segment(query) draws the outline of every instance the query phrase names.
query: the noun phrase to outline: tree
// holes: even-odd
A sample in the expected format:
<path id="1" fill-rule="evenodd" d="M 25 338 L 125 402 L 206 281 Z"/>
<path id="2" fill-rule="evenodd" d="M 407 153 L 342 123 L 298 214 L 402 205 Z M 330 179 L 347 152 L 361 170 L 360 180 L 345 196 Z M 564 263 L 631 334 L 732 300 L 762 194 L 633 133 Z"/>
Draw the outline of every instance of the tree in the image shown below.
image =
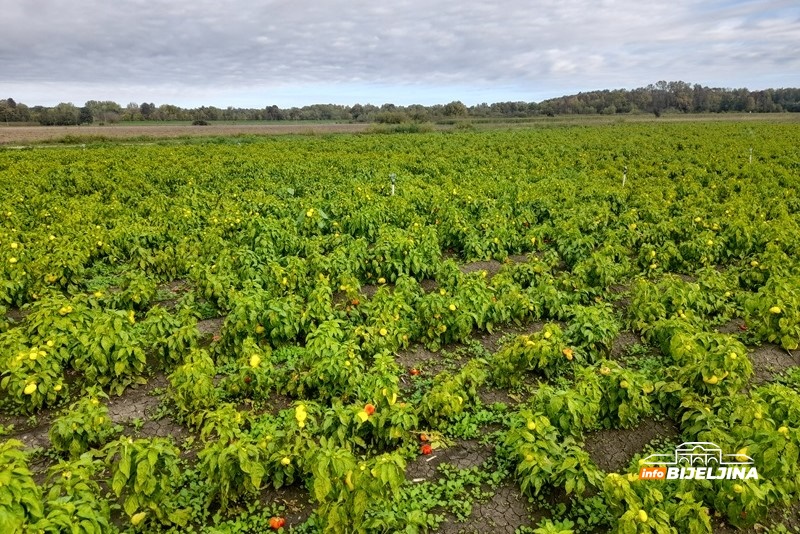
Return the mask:
<path id="1" fill-rule="evenodd" d="M 78 124 L 80 112 L 77 107 L 70 103 L 60 103 L 53 108 L 34 108 L 39 111 L 38 115 L 40 124 L 45 125 L 74 125 Z"/>
<path id="2" fill-rule="evenodd" d="M 93 117 L 91 109 L 86 106 L 84 106 L 80 109 L 78 123 L 81 124 L 91 124 L 93 121 Z"/>
<path id="3" fill-rule="evenodd" d="M 452 117 L 459 117 L 468 115 L 468 110 L 466 106 L 460 101 L 454 101 L 449 103 L 444 106 L 442 111 L 445 116 Z"/>
<path id="4" fill-rule="evenodd" d="M 147 102 L 141 104 L 140 108 L 140 112 L 144 120 L 150 119 L 153 114 L 156 110 L 156 106 L 152 103 L 145 103 Z"/>
<path id="5" fill-rule="evenodd" d="M 190 111 L 191 119 L 197 121 L 215 121 L 221 119 L 224 111 L 220 109 L 213 106 L 208 107 L 204 106 Z"/>
<path id="6" fill-rule="evenodd" d="M 175 105 L 161 104 L 153 114 L 153 118 L 157 120 L 167 121 L 172 120 L 185 120 L 185 111 Z"/>
<path id="7" fill-rule="evenodd" d="M 31 110 L 24 104 L 18 103 L 12 98 L 8 98 L 4 100 L 0 100 L 0 121 L 9 122 L 26 122 L 31 120 Z"/>
<path id="8" fill-rule="evenodd" d="M 93 120 L 89 122 L 112 123 L 118 121 L 122 113 L 122 109 L 120 105 L 112 101 L 99 101 L 91 100 L 86 102 L 84 107 L 89 109 Z"/>
<path id="9" fill-rule="evenodd" d="M 676 108 L 682 112 L 687 113 L 691 110 L 692 104 L 692 88 L 688 83 L 680 81 L 675 82 L 671 82 L 667 85 L 671 94 L 673 103 Z"/>
<path id="10" fill-rule="evenodd" d="M 635 89 L 598 90 L 563 96 L 539 102 L 508 102 L 483 103 L 469 108 L 459 101 L 428 106 L 418 105 L 400 106 L 390 103 L 377 106 L 370 104 L 347 106 L 332 104 L 318 104 L 282 109 L 276 105 L 253 109 L 229 107 L 225 109 L 204 106 L 192 109 L 169 105 L 156 106 L 152 103 L 129 103 L 124 109 L 112 101 L 87 101 L 82 110 L 63 103 L 53 108 L 38 106 L 30 108 L 9 98 L 0 100 L 0 121 L 38 121 L 43 124 L 69 124 L 143 119 L 148 120 L 326 120 L 395 123 L 410 121 L 420 122 L 438 118 L 479 117 L 529 117 L 539 115 L 582 114 L 613 114 L 650 112 L 658 116 L 665 112 L 800 112 L 800 89 L 792 88 L 751 91 L 747 89 L 711 88 L 679 81 L 662 81 Z"/>
<path id="11" fill-rule="evenodd" d="M 381 111 L 375 115 L 375 121 L 379 123 L 386 124 L 399 124 L 410 121 L 407 114 L 401 111 Z"/>
<path id="12" fill-rule="evenodd" d="M 271 105 L 273 106 L 268 106 L 265 110 L 265 114 L 264 116 L 265 120 L 283 120 L 284 116 L 283 111 L 275 105 Z"/>
<path id="13" fill-rule="evenodd" d="M 139 104 L 135 102 L 130 102 L 126 107 L 122 115 L 121 120 L 126 121 L 130 121 L 141 120 L 142 116 L 140 110 Z"/>
<path id="14" fill-rule="evenodd" d="M 653 85 L 649 85 L 648 89 L 651 93 L 651 110 L 656 117 L 660 117 L 662 111 L 666 110 L 669 105 L 669 99 L 668 86 L 667 82 L 662 80 Z"/>
<path id="15" fill-rule="evenodd" d="M 424 106 L 417 104 L 408 107 L 407 111 L 412 121 L 419 122 L 424 122 L 429 120 L 429 114 L 428 109 Z"/>
<path id="16" fill-rule="evenodd" d="M 7 123 L 16 120 L 15 108 L 17 104 L 10 98 L 4 101 L 0 100 L 0 121 L 3 121 Z M 13 103 L 13 106 L 10 104 Z"/>

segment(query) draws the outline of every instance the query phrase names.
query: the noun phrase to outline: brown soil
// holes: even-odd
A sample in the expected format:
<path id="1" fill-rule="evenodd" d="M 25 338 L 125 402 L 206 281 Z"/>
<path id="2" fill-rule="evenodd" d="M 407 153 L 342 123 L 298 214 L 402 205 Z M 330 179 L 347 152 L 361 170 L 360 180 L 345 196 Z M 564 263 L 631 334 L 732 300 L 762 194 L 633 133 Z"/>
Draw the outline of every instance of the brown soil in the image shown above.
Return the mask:
<path id="1" fill-rule="evenodd" d="M 629 307 L 631 302 L 631 298 L 629 294 L 624 293 L 615 300 L 614 299 L 611 303 L 613 307 L 616 311 L 624 311 Z"/>
<path id="2" fill-rule="evenodd" d="M 476 340 L 480 342 L 485 349 L 490 352 L 496 352 L 500 347 L 500 342 L 504 337 L 509 336 L 535 333 L 541 330 L 544 323 L 540 322 L 534 322 L 522 325 L 514 325 L 498 327 L 491 333 L 487 332 L 476 332 L 473 336 Z"/>
<path id="3" fill-rule="evenodd" d="M 6 313 L 6 318 L 10 320 L 14 323 L 21 323 L 30 312 L 30 310 L 17 308 L 10 308 Z"/>
<path id="4" fill-rule="evenodd" d="M 173 438 L 176 444 L 179 444 L 190 435 L 189 431 L 170 418 L 164 418 L 156 420 L 147 420 L 138 430 L 134 428 L 133 431 L 134 435 L 139 438 L 151 438 L 156 437 L 169 438 Z"/>
<path id="5" fill-rule="evenodd" d="M 670 420 L 658 421 L 651 419 L 645 419 L 636 427 L 632 429 L 619 429 L 603 430 L 587 433 L 584 437 L 584 449 L 599 468 L 607 472 L 616 472 L 626 467 L 635 454 L 641 451 L 648 443 L 657 438 L 675 438 L 680 434 L 676 423 Z"/>
<path id="6" fill-rule="evenodd" d="M 35 455 L 30 457 L 28 466 L 34 480 L 39 486 L 43 486 L 47 480 L 47 474 L 50 468 L 57 464 L 57 462 L 52 456 L 39 455 Z"/>
<path id="7" fill-rule="evenodd" d="M 509 406 L 515 406 L 521 403 L 524 396 L 512 393 L 504 389 L 486 388 L 481 388 L 478 393 L 481 403 L 487 406 L 496 403 L 503 403 Z"/>
<path id="8" fill-rule="evenodd" d="M 628 284 L 615 284 L 610 286 L 609 286 L 608 290 L 612 293 L 617 294 L 628 292 L 630 289 L 630 285 Z"/>
<path id="9" fill-rule="evenodd" d="M 350 306 L 350 302 L 346 293 L 342 291 L 337 291 L 332 292 L 331 302 L 334 307 L 339 308 L 344 308 Z"/>
<path id="10" fill-rule="evenodd" d="M 278 393 L 273 393 L 269 398 L 269 403 L 266 412 L 272 415 L 278 415 L 280 411 L 290 408 L 294 400 L 294 399 L 286 395 Z"/>
<path id="11" fill-rule="evenodd" d="M 488 352 L 493 353 L 499 349 L 501 345 L 500 341 L 507 335 L 516 333 L 514 326 L 509 328 L 499 328 L 490 333 L 481 331 L 473 333 L 472 337 L 478 341 Z"/>
<path id="12" fill-rule="evenodd" d="M 789 351 L 779 346 L 772 344 L 765 344 L 753 349 L 748 355 L 752 363 L 754 372 L 752 382 L 756 385 L 771 381 L 778 375 L 792 367 L 800 366 L 800 351 Z"/>
<path id="13" fill-rule="evenodd" d="M 191 288 L 188 282 L 182 279 L 178 279 L 160 285 L 157 289 L 161 291 L 166 291 L 170 292 L 174 294 L 183 294 L 189 291 Z"/>
<path id="14" fill-rule="evenodd" d="M 463 273 L 467 274 L 484 270 L 487 271 L 487 280 L 492 278 L 502 268 L 503 264 L 495 260 L 488 261 L 483 261 L 473 262 L 461 265 L 459 268 Z"/>
<path id="15" fill-rule="evenodd" d="M 360 294 L 361 294 L 368 298 L 372 298 L 377 291 L 378 287 L 379 286 L 371 284 L 367 284 L 360 287 Z"/>
<path id="16" fill-rule="evenodd" d="M 168 418 L 154 420 L 153 415 L 161 403 L 161 397 L 153 395 L 155 388 L 165 388 L 168 382 L 163 374 L 159 374 L 149 380 L 147 384 L 128 388 L 118 397 L 111 397 L 107 403 L 109 415 L 113 423 L 128 427 L 127 432 L 132 432 L 141 437 L 174 437 L 179 442 L 188 435 L 187 430 Z M 35 425 L 30 425 L 27 418 L 20 416 L 0 416 L 0 424 L 7 426 L 13 424 L 15 429 L 3 438 L 7 439 L 16 439 L 22 442 L 27 449 L 40 448 L 47 449 L 51 446 L 48 435 L 50 427 L 57 416 L 61 413 L 61 409 L 48 409 L 37 414 Z M 140 427 L 136 428 L 138 423 L 142 423 Z"/>
<path id="17" fill-rule="evenodd" d="M 489 459 L 493 452 L 493 447 L 482 444 L 475 440 L 460 440 L 446 448 L 434 450 L 431 455 L 421 455 L 407 464 L 406 473 L 406 478 L 415 482 L 430 481 L 437 478 L 437 467 L 441 464 L 446 463 L 459 469 L 466 469 L 479 466 Z"/>
<path id="18" fill-rule="evenodd" d="M 509 255 L 507 259 L 507 261 L 511 262 L 512 263 L 527 263 L 529 260 L 529 256 L 524 254 L 519 254 L 515 255 Z"/>
<path id="19" fill-rule="evenodd" d="M 306 522 L 313 511 L 315 506 L 308 491 L 301 484 L 295 484 L 277 489 L 270 487 L 263 490 L 261 494 L 261 501 L 267 503 L 277 503 L 285 506 L 284 518 L 286 522 L 284 529 L 291 527 L 296 527 Z"/>
<path id="20" fill-rule="evenodd" d="M 775 532 L 784 532 L 775 528 L 781 525 L 786 528 L 785 532 L 800 533 L 800 502 L 785 510 L 781 509 L 774 509 L 769 511 L 767 519 L 749 528 L 741 529 L 732 526 L 722 519 L 718 518 L 712 519 L 712 530 L 713 534 L 758 534 L 766 532 L 770 532 L 775 529 Z"/>
<path id="21" fill-rule="evenodd" d="M 162 374 L 158 374 L 152 378 L 144 385 L 136 387 L 127 388 L 120 397 L 113 397 L 108 401 L 107 406 L 110 418 L 116 424 L 122 424 L 129 423 L 134 420 L 138 419 L 143 421 L 149 417 L 160 404 L 160 398 L 152 394 L 155 388 L 165 388 L 167 385 L 167 378 Z"/>
<path id="22" fill-rule="evenodd" d="M 443 251 L 442 250 L 441 256 L 442 254 L 442 260 L 445 261 L 451 259 L 458 262 L 459 256 L 453 249 L 447 249 Z"/>
<path id="23" fill-rule="evenodd" d="M 213 124 L 202 126 L 158 124 L 150 125 L 72 126 L 26 126 L 0 127 L 0 145 L 15 145 L 57 140 L 72 136 L 76 138 L 76 143 L 81 143 L 80 138 L 94 139 L 154 139 L 188 137 L 210 137 L 244 135 L 326 134 L 341 133 L 358 133 L 368 131 L 369 124 L 281 124 L 255 122 L 238 124 Z"/>
<path id="24" fill-rule="evenodd" d="M 430 293 L 438 290 L 439 286 L 438 281 L 431 279 L 424 279 L 418 282 L 420 286 L 426 293 Z"/>
<path id="25" fill-rule="evenodd" d="M 169 292 L 174 296 L 163 300 L 156 301 L 156 303 L 169 310 L 174 310 L 179 299 L 181 297 L 190 291 L 192 289 L 186 280 L 176 280 L 160 285 L 157 289 L 161 292 Z"/>
<path id="26" fill-rule="evenodd" d="M 420 376 L 427 377 L 435 376 L 445 369 L 447 366 L 443 360 L 441 354 L 432 352 L 420 344 L 413 344 L 407 349 L 396 353 L 395 360 L 399 365 L 404 367 L 409 370 L 414 369 L 420 370 Z"/>
<path id="27" fill-rule="evenodd" d="M 637 344 L 642 344 L 643 342 L 640 336 L 633 332 L 627 331 L 623 331 L 615 338 L 612 344 L 611 357 L 612 359 L 617 360 L 624 356 L 631 347 Z"/>
<path id="28" fill-rule="evenodd" d="M 125 432 L 133 431 L 138 437 L 172 437 L 178 444 L 188 435 L 188 431 L 169 417 L 154 420 L 153 416 L 161 403 L 161 395 L 155 395 L 153 390 L 166 388 L 168 383 L 166 377 L 162 374 L 157 374 L 144 385 L 126 389 L 121 396 L 111 398 L 107 404 L 109 415 L 113 423 L 124 425 L 131 429 Z"/>
<path id="29" fill-rule="evenodd" d="M 522 494 L 517 486 L 509 481 L 498 487 L 491 498 L 485 502 L 474 502 L 470 516 L 464 522 L 460 522 L 450 514 L 446 515 L 445 521 L 438 527 L 438 532 L 450 534 L 486 534 L 488 528 L 494 534 L 512 534 L 524 526 L 532 527 L 542 518 L 548 515 L 532 506 Z"/>
<path id="30" fill-rule="evenodd" d="M 500 402 L 512 407 L 516 406 L 526 401 L 541 388 L 542 384 L 548 381 L 542 376 L 533 372 L 525 372 L 521 377 L 521 381 L 518 387 L 511 390 L 501 388 L 497 388 L 486 385 L 478 389 L 478 396 L 481 402 L 485 405 L 490 405 L 497 402 Z"/>
<path id="31" fill-rule="evenodd" d="M 197 322 L 197 327 L 203 338 L 210 338 L 214 336 L 220 335 L 225 318 L 223 317 L 219 317 L 215 318 L 205 319 Z"/>
<path id="32" fill-rule="evenodd" d="M 4 440 L 16 439 L 23 443 L 24 447 L 27 449 L 41 448 L 48 449 L 51 445 L 48 434 L 51 425 L 58 413 L 54 410 L 46 410 L 37 414 L 35 423 L 31 425 L 26 417 L 20 416 L 0 416 L 0 424 L 7 426 L 13 425 L 14 430 L 1 438 Z"/>
<path id="33" fill-rule="evenodd" d="M 718 326 L 715 330 L 720 333 L 737 335 L 743 332 L 742 327 L 746 326 L 744 320 L 740 318 L 734 318 L 722 325 Z"/>
<path id="34" fill-rule="evenodd" d="M 610 286 L 608 289 L 610 293 L 608 299 L 616 311 L 623 312 L 629 307 L 631 301 L 630 290 L 630 285 L 619 284 Z"/>

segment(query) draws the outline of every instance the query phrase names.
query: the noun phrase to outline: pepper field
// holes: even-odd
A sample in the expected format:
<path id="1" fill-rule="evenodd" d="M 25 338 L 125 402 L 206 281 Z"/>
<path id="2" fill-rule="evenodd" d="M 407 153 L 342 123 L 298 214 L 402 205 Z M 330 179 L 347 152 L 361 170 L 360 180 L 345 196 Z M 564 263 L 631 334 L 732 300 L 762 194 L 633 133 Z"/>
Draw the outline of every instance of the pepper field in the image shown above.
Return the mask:
<path id="1" fill-rule="evenodd" d="M 623 123 L 444 132 L 222 137 L 0 150 L 0 533 L 208 532 L 219 533 L 300 532 L 693 533 L 799 529 L 800 518 L 800 128 L 795 120 Z M 693 442 L 715 445 L 729 458 L 755 468 L 758 478 L 639 480 L 644 458 Z"/>

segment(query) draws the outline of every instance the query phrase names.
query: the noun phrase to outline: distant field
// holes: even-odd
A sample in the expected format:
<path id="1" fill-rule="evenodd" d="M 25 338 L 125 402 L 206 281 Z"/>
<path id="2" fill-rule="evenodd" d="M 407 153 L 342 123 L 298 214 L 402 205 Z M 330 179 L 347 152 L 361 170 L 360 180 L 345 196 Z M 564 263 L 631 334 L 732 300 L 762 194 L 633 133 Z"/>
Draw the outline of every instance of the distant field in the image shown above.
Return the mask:
<path id="1" fill-rule="evenodd" d="M 392 130 L 395 125 L 380 125 L 368 123 L 342 123 L 330 121 L 289 121 L 273 122 L 223 121 L 213 122 L 206 126 L 192 126 L 189 121 L 151 122 L 137 122 L 98 126 L 48 126 L 26 125 L 0 125 L 0 145 L 22 145 L 40 143 L 81 143 L 112 140 L 126 140 L 145 141 L 159 139 L 190 137 L 218 137 L 244 135 L 328 134 Z M 479 129 L 544 127 L 572 125 L 601 125 L 631 123 L 698 122 L 791 122 L 800 123 L 800 114 L 740 114 L 670 114 L 657 118 L 649 114 L 635 115 L 562 115 L 554 117 L 496 118 L 462 118 L 438 121 L 435 125 L 436 130 L 463 127 Z"/>
<path id="2" fill-rule="evenodd" d="M 155 139 L 204 136 L 263 135 L 300 134 L 354 133 L 366 131 L 371 125 L 367 124 L 323 123 L 316 122 L 302 123 L 295 122 L 289 123 L 213 123 L 207 126 L 193 126 L 189 123 L 158 123 L 150 124 L 95 126 L 0 126 L 0 145 L 12 145 L 58 141 L 70 141 L 81 142 L 111 139 Z"/>

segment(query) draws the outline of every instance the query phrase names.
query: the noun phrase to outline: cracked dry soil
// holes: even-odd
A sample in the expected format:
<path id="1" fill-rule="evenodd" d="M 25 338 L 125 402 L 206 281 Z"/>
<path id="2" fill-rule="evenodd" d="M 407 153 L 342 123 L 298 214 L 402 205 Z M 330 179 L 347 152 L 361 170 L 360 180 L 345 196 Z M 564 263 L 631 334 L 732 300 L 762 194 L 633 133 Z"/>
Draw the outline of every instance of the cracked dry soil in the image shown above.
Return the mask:
<path id="1" fill-rule="evenodd" d="M 440 464 L 446 463 L 459 469 L 466 469 L 479 466 L 485 462 L 492 456 L 493 446 L 482 444 L 476 440 L 460 440 L 449 447 L 435 450 L 430 456 L 420 456 L 407 464 L 406 471 L 406 478 L 416 482 L 423 481 L 432 481 L 438 477 L 437 468 Z"/>
<path id="2" fill-rule="evenodd" d="M 505 482 L 496 489 L 493 496 L 486 502 L 474 502 L 471 513 L 465 522 L 459 521 L 449 513 L 436 532 L 448 534 L 484 534 L 488 529 L 497 534 L 512 534 L 519 528 L 525 526 L 534 526 L 537 521 L 547 515 L 532 506 L 522 494 L 517 486 L 510 482 Z"/>
<path id="3" fill-rule="evenodd" d="M 658 421 L 650 418 L 642 420 L 636 427 L 629 429 L 613 429 L 603 430 L 587 433 L 584 437 L 583 449 L 589 454 L 593 462 L 601 469 L 606 472 L 617 472 L 625 468 L 635 454 L 639 452 L 654 439 L 677 438 L 679 434 L 678 426 L 674 421 L 668 420 Z"/>
<path id="4" fill-rule="evenodd" d="M 499 486 L 488 500 L 477 500 L 472 503 L 472 510 L 466 521 L 459 521 L 452 513 L 446 513 L 444 521 L 439 525 L 437 532 L 452 534 L 484 532 L 487 527 L 492 528 L 493 532 L 513 534 L 520 526 L 530 526 L 543 515 L 530 504 L 527 498 L 522 495 L 517 485 L 507 480 Z M 439 477 L 438 466 L 445 463 L 460 469 L 469 469 L 483 464 L 493 455 L 493 447 L 475 440 L 458 440 L 451 446 L 443 449 L 435 450 L 431 456 L 421 456 L 408 464 L 406 470 L 406 478 L 415 482 L 432 481 Z"/>
<path id="5" fill-rule="evenodd" d="M 757 385 L 774 380 L 778 375 L 793 367 L 800 366 L 800 351 L 789 351 L 775 344 L 765 344 L 754 348 L 747 354 L 751 361 L 754 373 L 752 378 L 752 382 Z"/>

